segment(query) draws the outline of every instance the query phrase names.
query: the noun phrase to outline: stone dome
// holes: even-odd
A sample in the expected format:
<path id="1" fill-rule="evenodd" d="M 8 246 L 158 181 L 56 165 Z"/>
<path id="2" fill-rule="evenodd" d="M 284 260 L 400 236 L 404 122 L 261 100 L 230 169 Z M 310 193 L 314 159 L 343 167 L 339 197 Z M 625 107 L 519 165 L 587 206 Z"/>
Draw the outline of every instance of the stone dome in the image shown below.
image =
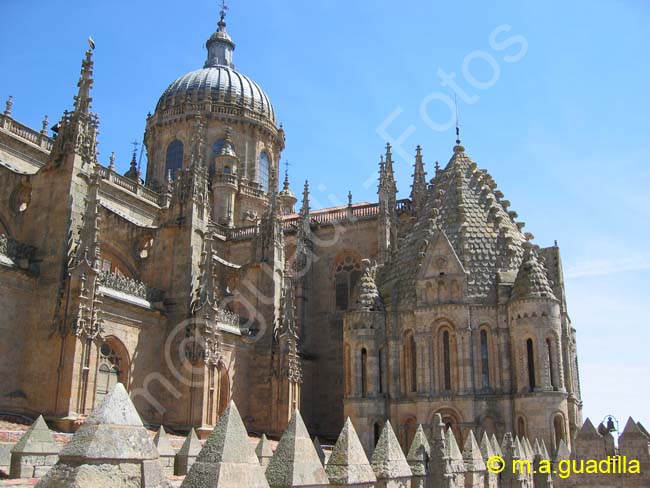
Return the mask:
<path id="1" fill-rule="evenodd" d="M 210 100 L 216 103 L 223 103 L 239 108 L 245 108 L 275 123 L 275 113 L 269 98 L 259 85 L 248 77 L 227 66 L 210 66 L 187 73 L 175 80 L 164 92 L 159 100 L 156 110 L 164 109 L 181 104 L 188 100 L 195 102 Z"/>
<path id="2" fill-rule="evenodd" d="M 226 31 L 226 24 L 224 20 L 225 13 L 223 12 L 217 31 L 206 41 L 207 58 L 203 68 L 189 72 L 172 82 L 159 99 L 156 110 L 164 110 L 181 105 L 187 102 L 193 103 L 206 101 L 210 101 L 214 104 L 230 106 L 239 111 L 243 111 L 241 115 L 246 116 L 246 110 L 255 118 L 261 118 L 275 125 L 276 121 L 274 110 L 269 98 L 259 85 L 248 77 L 236 71 L 233 62 L 233 52 L 236 46 Z"/>

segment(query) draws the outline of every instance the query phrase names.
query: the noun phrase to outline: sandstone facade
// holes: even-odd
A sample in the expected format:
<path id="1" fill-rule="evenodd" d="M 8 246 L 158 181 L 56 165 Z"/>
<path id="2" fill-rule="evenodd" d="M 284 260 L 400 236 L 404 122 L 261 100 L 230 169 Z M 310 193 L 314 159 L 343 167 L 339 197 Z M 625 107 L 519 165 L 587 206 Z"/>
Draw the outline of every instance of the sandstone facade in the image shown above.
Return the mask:
<path id="1" fill-rule="evenodd" d="M 147 170 L 141 171 L 135 155 L 125 176 L 117 173 L 113 156 L 101 165 L 96 150 L 99 119 L 91 110 L 94 61 L 92 49 L 85 54 L 72 112 L 65 112 L 50 134 L 47 119 L 39 131 L 17 122 L 12 101 L 0 117 L 0 332 L 0 408 L 6 411 L 42 413 L 61 428 L 73 430 L 117 382 L 125 386 L 143 420 L 208 436 L 231 400 L 235 400 L 247 430 L 278 435 L 285 431 L 294 411 L 299 409 L 309 430 L 325 438 L 337 438 L 347 416 L 352 419 L 368 456 L 388 420 L 404 450 L 408 449 L 420 424 L 429 439 L 438 436 L 436 416 L 474 456 L 477 442 L 467 439 L 473 429 L 478 440 L 511 431 L 522 437 L 540 438 L 554 451 L 562 440 L 570 448 L 582 421 L 575 331 L 567 313 L 559 248 L 535 246 L 489 174 L 476 166 L 458 140 L 449 163 L 427 181 L 422 152 L 417 148 L 410 199 L 398 200 L 390 145 L 380 163 L 378 200 L 319 210 L 310 208 L 309 186 L 305 184 L 300 204 L 290 189 L 288 177 L 280 184 L 279 165 L 286 138 L 268 97 L 256 83 L 233 69 L 233 44 L 223 19 L 208 41 L 205 67 L 182 76 L 171 84 L 146 122 Z"/>

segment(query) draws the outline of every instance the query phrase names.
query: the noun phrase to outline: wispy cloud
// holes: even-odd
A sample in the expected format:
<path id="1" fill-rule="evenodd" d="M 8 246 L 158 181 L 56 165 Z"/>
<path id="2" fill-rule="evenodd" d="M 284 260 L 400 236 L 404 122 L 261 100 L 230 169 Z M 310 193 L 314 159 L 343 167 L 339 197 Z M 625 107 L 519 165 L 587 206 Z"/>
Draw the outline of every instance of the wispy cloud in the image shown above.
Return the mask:
<path id="1" fill-rule="evenodd" d="M 568 278 L 574 278 L 598 276 L 609 275 L 617 273 L 641 271 L 650 269 L 650 256 L 637 256 L 635 257 L 629 257 L 618 259 L 600 259 L 578 262 L 567 267 L 564 274 Z"/>

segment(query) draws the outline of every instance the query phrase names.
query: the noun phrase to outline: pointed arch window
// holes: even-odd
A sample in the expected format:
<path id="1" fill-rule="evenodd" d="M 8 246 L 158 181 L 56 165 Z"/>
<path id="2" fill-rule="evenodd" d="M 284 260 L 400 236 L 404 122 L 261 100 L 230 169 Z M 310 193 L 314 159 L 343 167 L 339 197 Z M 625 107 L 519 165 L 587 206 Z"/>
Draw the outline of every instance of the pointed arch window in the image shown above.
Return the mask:
<path id="1" fill-rule="evenodd" d="M 417 392 L 417 356 L 415 340 L 413 334 L 411 333 L 407 335 L 404 348 L 405 355 L 406 379 L 406 383 L 407 391 L 412 392 Z"/>
<path id="2" fill-rule="evenodd" d="M 552 346 L 552 342 L 550 338 L 546 338 L 546 347 L 547 357 L 549 368 L 549 374 L 551 385 L 556 390 L 558 387 L 555 376 L 555 370 L 553 361 Z"/>
<path id="3" fill-rule="evenodd" d="M 258 162 L 258 182 L 261 186 L 264 191 L 267 192 L 270 190 L 269 185 L 270 165 L 271 161 L 269 155 L 266 151 L 261 151 Z"/>
<path id="4" fill-rule="evenodd" d="M 95 392 L 95 405 L 99 404 L 113 387 L 119 382 L 126 386 L 126 377 L 128 370 L 128 360 L 122 351 L 120 346 L 115 339 L 104 341 L 99 348 L 99 355 Z"/>
<path id="5" fill-rule="evenodd" d="M 483 388 L 490 388 L 489 367 L 489 358 L 488 337 L 486 329 L 481 329 L 480 334 L 480 346 L 481 366 L 482 384 Z"/>
<path id="6" fill-rule="evenodd" d="M 174 140 L 168 145 L 166 153 L 165 174 L 165 179 L 170 173 L 172 179 L 176 179 L 177 173 L 182 167 L 183 158 L 184 152 L 184 148 L 183 143 L 179 140 Z"/>
<path id="7" fill-rule="evenodd" d="M 367 351 L 364 347 L 361 351 L 361 396 L 365 398 L 367 395 Z"/>
<path id="8" fill-rule="evenodd" d="M 442 335 L 443 359 L 443 363 L 444 389 L 448 391 L 451 390 L 451 368 L 450 345 L 450 336 L 448 330 L 444 330 Z"/>

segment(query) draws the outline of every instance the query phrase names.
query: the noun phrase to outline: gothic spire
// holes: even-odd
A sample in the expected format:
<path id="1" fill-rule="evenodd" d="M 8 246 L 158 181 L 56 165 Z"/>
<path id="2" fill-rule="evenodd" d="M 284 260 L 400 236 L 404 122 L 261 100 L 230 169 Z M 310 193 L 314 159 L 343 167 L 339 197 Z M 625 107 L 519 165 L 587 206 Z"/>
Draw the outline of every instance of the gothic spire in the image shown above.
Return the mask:
<path id="1" fill-rule="evenodd" d="M 305 180 L 303 194 L 303 198 L 301 207 L 300 211 L 300 215 L 302 219 L 309 219 L 310 208 L 309 201 L 309 184 L 308 180 Z"/>
<path id="2" fill-rule="evenodd" d="M 220 18 L 217 31 L 213 33 L 206 43 L 208 53 L 204 68 L 222 66 L 229 68 L 234 69 L 234 65 L 232 61 L 235 45 L 227 32 L 225 19 L 228 8 L 224 0 L 222 6 L 220 13 Z"/>
<path id="3" fill-rule="evenodd" d="M 397 189 L 394 174 L 392 155 L 391 147 L 390 143 L 387 143 L 386 150 L 385 161 L 382 156 L 380 163 L 379 194 L 386 193 L 394 198 L 396 197 Z"/>
<path id="4" fill-rule="evenodd" d="M 426 198 L 426 192 L 427 188 L 426 177 L 427 174 L 424 169 L 424 165 L 420 145 L 418 145 L 416 149 L 416 155 L 414 167 L 413 182 L 412 187 L 411 198 L 414 208 L 420 209 Z"/>
<path id="5" fill-rule="evenodd" d="M 220 296 L 216 267 L 214 262 L 215 250 L 215 243 L 213 237 L 209 235 L 205 238 L 200 267 L 199 287 L 197 288 L 195 301 L 193 307 L 193 312 L 197 313 L 205 309 L 207 314 L 217 309 Z"/>
<path id="6" fill-rule="evenodd" d="M 82 65 L 80 77 L 78 84 L 78 92 L 74 99 L 74 112 L 78 114 L 89 114 L 91 106 L 92 99 L 90 96 L 91 89 L 93 85 L 93 66 L 94 64 L 92 59 L 93 49 L 89 48 L 86 52 Z"/>

